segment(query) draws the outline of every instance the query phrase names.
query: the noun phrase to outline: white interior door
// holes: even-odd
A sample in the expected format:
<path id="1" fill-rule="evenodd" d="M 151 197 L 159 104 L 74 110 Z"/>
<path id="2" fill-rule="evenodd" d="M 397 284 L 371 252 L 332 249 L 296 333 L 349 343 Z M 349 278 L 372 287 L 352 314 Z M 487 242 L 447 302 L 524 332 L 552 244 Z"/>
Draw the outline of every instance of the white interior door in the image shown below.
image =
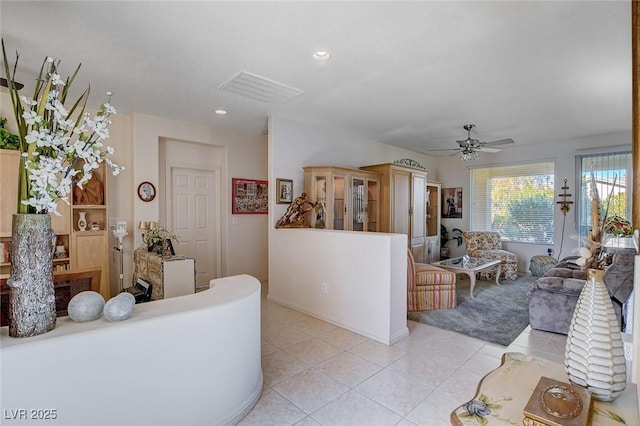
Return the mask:
<path id="1" fill-rule="evenodd" d="M 176 233 L 179 243 L 175 248 L 177 254 L 195 258 L 196 264 L 196 287 L 208 287 L 210 279 L 218 277 L 216 267 L 219 263 L 217 260 L 220 255 L 217 251 L 215 241 L 221 237 L 215 231 L 215 216 L 219 209 L 215 204 L 215 175 L 213 171 L 188 168 L 171 167 L 171 229 Z"/>

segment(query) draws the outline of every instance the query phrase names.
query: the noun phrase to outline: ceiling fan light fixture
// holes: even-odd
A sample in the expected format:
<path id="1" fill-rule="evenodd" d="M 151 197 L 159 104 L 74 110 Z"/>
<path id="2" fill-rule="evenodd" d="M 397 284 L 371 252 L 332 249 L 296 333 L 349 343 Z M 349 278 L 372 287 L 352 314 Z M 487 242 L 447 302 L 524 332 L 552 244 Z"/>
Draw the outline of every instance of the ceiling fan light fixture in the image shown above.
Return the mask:
<path id="1" fill-rule="evenodd" d="M 465 149 L 465 150 L 460 151 L 459 155 L 459 159 L 463 161 L 468 161 L 475 160 L 479 158 L 479 153 L 478 151 L 470 150 Z"/>

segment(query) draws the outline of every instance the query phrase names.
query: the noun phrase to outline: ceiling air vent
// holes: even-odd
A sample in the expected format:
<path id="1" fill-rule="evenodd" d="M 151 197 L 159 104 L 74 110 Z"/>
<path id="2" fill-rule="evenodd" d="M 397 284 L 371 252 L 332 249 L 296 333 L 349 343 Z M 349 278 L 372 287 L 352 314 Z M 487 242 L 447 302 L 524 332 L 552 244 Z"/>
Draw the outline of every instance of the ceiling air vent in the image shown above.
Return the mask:
<path id="1" fill-rule="evenodd" d="M 248 97 L 255 100 L 270 103 L 283 103 L 292 99 L 304 93 L 304 91 L 290 87 L 258 75 L 242 71 L 237 74 L 228 81 L 220 86 L 220 89 Z"/>

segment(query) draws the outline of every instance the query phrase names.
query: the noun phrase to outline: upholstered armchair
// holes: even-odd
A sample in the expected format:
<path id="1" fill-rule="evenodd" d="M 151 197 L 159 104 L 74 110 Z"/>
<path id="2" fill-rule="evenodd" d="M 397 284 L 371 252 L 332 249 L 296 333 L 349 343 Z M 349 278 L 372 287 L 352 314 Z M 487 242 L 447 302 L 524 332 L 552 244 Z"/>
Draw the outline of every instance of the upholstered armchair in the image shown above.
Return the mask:
<path id="1" fill-rule="evenodd" d="M 456 307 L 456 294 L 455 289 L 456 277 L 455 273 L 443 269 L 429 264 L 415 263 L 414 259 L 410 250 L 408 250 L 407 281 L 407 311 L 420 311 L 438 309 L 451 309 Z"/>
<path id="2" fill-rule="evenodd" d="M 517 255 L 502 249 L 501 237 L 498 232 L 480 231 L 465 231 L 463 234 L 463 241 L 465 242 L 467 253 L 470 257 L 498 260 L 502 262 L 502 270 L 500 279 L 513 280 L 517 279 Z M 497 266 L 479 274 L 480 279 L 487 280 L 494 280 L 497 270 Z"/>

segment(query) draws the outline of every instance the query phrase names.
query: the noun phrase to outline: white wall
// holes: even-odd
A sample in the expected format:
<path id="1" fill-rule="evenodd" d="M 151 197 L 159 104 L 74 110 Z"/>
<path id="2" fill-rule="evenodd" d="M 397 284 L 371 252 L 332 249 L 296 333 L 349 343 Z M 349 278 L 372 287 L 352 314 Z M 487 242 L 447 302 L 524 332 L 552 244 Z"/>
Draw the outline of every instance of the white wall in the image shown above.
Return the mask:
<path id="1" fill-rule="evenodd" d="M 408 335 L 406 315 L 406 278 L 407 240 L 406 235 L 309 229 L 276 229 L 269 240 L 271 249 L 268 299 L 332 323 L 385 344 L 391 344 Z M 323 292 L 322 284 L 326 285 L 326 293 Z"/>
<path id="2" fill-rule="evenodd" d="M 476 161 L 464 162 L 455 157 L 443 157 L 438 160 L 436 172 L 444 187 L 463 187 L 463 218 L 459 219 L 442 218 L 442 223 L 449 228 L 469 229 L 470 195 L 470 179 L 469 168 L 482 165 L 496 165 L 511 164 L 525 161 L 550 160 L 555 162 L 555 201 L 560 201 L 559 195 L 566 177 L 569 188 L 568 192 L 573 194 L 572 201 L 576 202 L 575 157 L 578 153 L 599 148 L 627 146 L 631 149 L 631 135 L 628 131 L 570 141 L 557 141 L 524 146 L 512 145 L 507 146 L 498 154 L 484 154 Z M 505 243 L 504 248 L 518 255 L 518 270 L 528 271 L 530 257 L 537 255 L 547 255 L 547 247 L 552 247 L 556 258 L 575 254 L 578 247 L 578 241 L 571 237 L 576 235 L 576 205 L 572 204 L 570 212 L 566 216 L 563 247 L 560 254 L 560 244 L 562 237 L 562 223 L 564 218 L 557 204 L 555 211 L 555 245 L 546 245 L 515 243 Z M 452 256 L 464 254 L 465 246 L 457 247 L 457 242 L 448 242 Z"/>

